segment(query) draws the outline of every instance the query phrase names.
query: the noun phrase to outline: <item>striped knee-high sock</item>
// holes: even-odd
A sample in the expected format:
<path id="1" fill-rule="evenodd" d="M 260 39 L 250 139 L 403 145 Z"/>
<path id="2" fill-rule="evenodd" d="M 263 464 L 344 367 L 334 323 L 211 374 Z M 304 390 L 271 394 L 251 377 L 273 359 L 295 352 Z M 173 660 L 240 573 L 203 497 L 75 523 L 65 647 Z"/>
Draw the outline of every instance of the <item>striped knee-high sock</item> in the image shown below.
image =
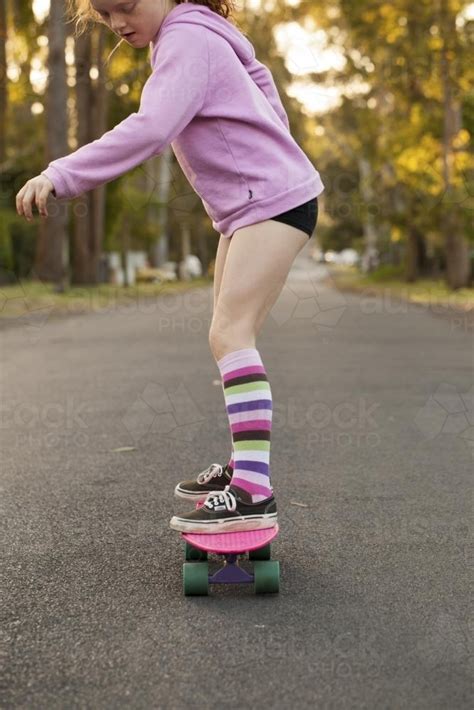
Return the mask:
<path id="1" fill-rule="evenodd" d="M 230 475 L 231 476 L 233 475 L 234 465 L 235 465 L 234 460 L 234 454 L 233 450 L 229 460 L 229 461 L 227 464 L 227 471 Z"/>
<path id="2" fill-rule="evenodd" d="M 232 436 L 233 452 L 231 459 L 233 463 L 232 487 L 249 496 L 252 503 L 264 500 L 273 495 L 270 480 L 270 445 L 272 418 L 272 398 L 270 386 L 259 352 L 254 348 L 245 348 L 227 354 L 217 362 L 221 375 L 226 407 Z"/>

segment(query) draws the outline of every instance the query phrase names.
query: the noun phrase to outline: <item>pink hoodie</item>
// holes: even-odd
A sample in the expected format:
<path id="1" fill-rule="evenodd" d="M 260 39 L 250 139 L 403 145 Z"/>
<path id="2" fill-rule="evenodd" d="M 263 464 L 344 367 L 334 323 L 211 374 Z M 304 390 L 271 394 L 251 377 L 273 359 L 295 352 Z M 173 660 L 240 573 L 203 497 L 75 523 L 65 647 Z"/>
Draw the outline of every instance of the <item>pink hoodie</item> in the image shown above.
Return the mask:
<path id="1" fill-rule="evenodd" d="M 254 47 L 234 25 L 204 5 L 180 4 L 170 11 L 150 44 L 152 72 L 143 87 L 139 109 L 98 139 L 51 163 L 42 173 L 53 182 L 56 199 L 70 199 L 114 179 L 152 157 L 161 154 L 169 144 L 194 191 L 199 195 L 215 230 L 230 238 L 236 229 L 273 217 L 315 197 L 324 190 L 320 175 L 291 135 L 287 116 L 269 69 L 256 59 Z"/>

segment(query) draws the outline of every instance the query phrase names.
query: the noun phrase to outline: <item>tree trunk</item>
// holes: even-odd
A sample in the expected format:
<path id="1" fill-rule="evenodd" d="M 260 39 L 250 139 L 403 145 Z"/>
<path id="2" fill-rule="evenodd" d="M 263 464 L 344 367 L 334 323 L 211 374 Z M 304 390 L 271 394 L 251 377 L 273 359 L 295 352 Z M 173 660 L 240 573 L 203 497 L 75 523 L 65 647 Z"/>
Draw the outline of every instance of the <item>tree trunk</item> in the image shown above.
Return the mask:
<path id="1" fill-rule="evenodd" d="M 413 222 L 409 227 L 407 242 L 406 267 L 405 272 L 405 278 L 407 282 L 415 282 L 419 277 L 421 272 L 425 273 L 426 265 L 426 247 L 424 235 Z"/>
<path id="2" fill-rule="evenodd" d="M 6 126 L 7 104 L 8 97 L 7 88 L 7 83 L 5 79 L 7 75 L 6 52 L 6 0 L 0 0 L 0 163 L 4 162 L 6 158 Z"/>
<path id="3" fill-rule="evenodd" d="M 160 177 L 161 163 L 163 156 L 155 156 L 147 161 L 144 166 L 143 189 L 149 201 L 146 208 L 146 218 L 147 224 L 156 236 L 154 241 L 150 244 L 148 255 L 149 262 L 152 267 L 158 266 L 155 256 L 157 242 L 159 241 L 161 233 L 160 222 L 160 216 L 161 210 L 154 200 L 159 199 L 160 187 Z"/>
<path id="4" fill-rule="evenodd" d="M 187 220 L 182 220 L 180 224 L 181 234 L 181 259 L 178 270 L 179 275 L 179 279 L 187 281 L 191 278 L 188 272 L 186 264 L 186 258 L 191 254 L 191 231 Z"/>
<path id="5" fill-rule="evenodd" d="M 462 126 L 461 109 L 459 100 L 454 96 L 454 85 L 453 76 L 456 72 L 455 58 L 450 62 L 449 55 L 455 57 L 456 18 L 454 12 L 450 9 L 446 0 L 439 0 L 438 10 L 440 31 L 443 42 L 440 57 L 440 64 L 443 93 L 443 107 L 444 117 L 442 149 L 443 153 L 444 204 L 441 222 L 446 251 L 446 280 L 449 287 L 455 289 L 469 285 L 470 275 L 469 250 L 467 242 L 462 233 L 462 224 L 454 201 L 449 198 L 455 189 L 454 179 L 455 175 L 453 141 Z"/>
<path id="6" fill-rule="evenodd" d="M 75 47 L 76 65 L 76 99 L 78 132 L 77 130 L 78 147 L 90 143 L 106 131 L 106 112 L 107 100 L 102 59 L 104 40 L 104 31 L 102 27 L 97 27 L 95 32 L 82 35 L 76 39 Z M 99 263 L 103 238 L 105 211 L 105 184 L 76 198 L 74 208 L 75 219 L 74 228 L 73 281 L 76 284 L 97 284 L 99 279 Z M 99 75 L 97 85 L 93 86 L 90 73 L 93 62 L 98 67 Z M 94 56 L 96 61 L 92 62 Z"/>
<path id="7" fill-rule="evenodd" d="M 202 265 L 203 276 L 207 275 L 209 264 L 209 246 L 207 237 L 206 233 L 201 223 L 199 228 L 198 235 L 198 255 Z"/>
<path id="8" fill-rule="evenodd" d="M 121 265 L 123 272 L 123 286 L 127 287 L 129 286 L 128 271 L 128 254 L 130 246 L 130 220 L 128 211 L 125 209 L 123 212 L 123 219 L 120 234 L 121 261 Z"/>
<path id="9" fill-rule="evenodd" d="M 104 134 L 107 128 L 107 111 L 109 95 L 105 87 L 106 75 L 102 58 L 104 53 L 105 45 L 105 29 L 102 25 L 96 27 L 97 47 L 95 54 L 98 71 L 98 78 L 92 94 L 93 99 L 92 114 L 92 140 Z M 99 267 L 105 230 L 105 211 L 106 185 L 100 185 L 91 192 L 91 208 L 92 212 L 91 233 L 90 276 L 95 278 L 91 283 L 98 283 L 99 279 Z"/>
<path id="10" fill-rule="evenodd" d="M 171 177 L 172 159 L 173 155 L 171 147 L 168 145 L 158 159 L 154 161 L 153 165 L 157 169 L 156 182 L 159 202 L 161 203 L 156 216 L 156 221 L 158 225 L 158 238 L 152 247 L 151 252 L 151 258 L 152 266 L 157 267 L 161 266 L 169 260 L 169 212 L 167 204 L 169 197 L 171 182 Z M 152 213 L 153 217 L 152 223 L 155 223 L 155 209 Z"/>
<path id="11" fill-rule="evenodd" d="M 90 108 L 92 101 L 92 96 L 90 75 L 91 61 L 91 33 L 86 33 L 75 39 L 76 93 L 77 141 L 77 148 L 89 143 L 91 115 Z M 90 284 L 90 241 L 92 226 L 92 207 L 91 192 L 75 197 L 74 205 L 72 280 L 74 284 Z"/>
<path id="12" fill-rule="evenodd" d="M 67 84 L 65 54 L 66 27 L 63 21 L 64 6 L 62 0 L 51 0 L 48 27 L 48 77 L 45 100 L 46 108 L 46 164 L 68 153 L 68 145 Z M 35 275 L 41 280 L 55 282 L 59 290 L 64 290 L 68 277 L 67 204 L 58 201 L 53 204 L 48 201 L 48 210 L 49 216 L 40 223 L 35 256 Z"/>
<path id="13" fill-rule="evenodd" d="M 374 204 L 375 197 L 372 185 L 372 174 L 370 162 L 365 158 L 358 157 L 358 161 L 360 177 L 360 187 L 362 195 L 366 208 L 363 227 L 364 233 L 364 251 L 361 262 L 363 273 L 368 273 L 374 270 L 379 264 L 379 254 L 377 246 L 378 241 L 374 218 L 370 210 L 371 205 Z"/>

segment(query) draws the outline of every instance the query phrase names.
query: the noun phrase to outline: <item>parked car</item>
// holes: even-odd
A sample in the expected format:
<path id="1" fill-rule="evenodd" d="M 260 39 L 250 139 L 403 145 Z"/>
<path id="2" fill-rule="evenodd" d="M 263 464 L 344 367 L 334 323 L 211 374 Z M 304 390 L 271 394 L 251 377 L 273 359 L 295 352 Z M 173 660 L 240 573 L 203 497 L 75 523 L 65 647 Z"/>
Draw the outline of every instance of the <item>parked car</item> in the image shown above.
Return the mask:
<path id="1" fill-rule="evenodd" d="M 340 259 L 339 263 L 346 265 L 353 266 L 359 263 L 359 256 L 356 250 L 351 248 L 346 248 L 341 251 L 339 255 L 339 259 Z"/>

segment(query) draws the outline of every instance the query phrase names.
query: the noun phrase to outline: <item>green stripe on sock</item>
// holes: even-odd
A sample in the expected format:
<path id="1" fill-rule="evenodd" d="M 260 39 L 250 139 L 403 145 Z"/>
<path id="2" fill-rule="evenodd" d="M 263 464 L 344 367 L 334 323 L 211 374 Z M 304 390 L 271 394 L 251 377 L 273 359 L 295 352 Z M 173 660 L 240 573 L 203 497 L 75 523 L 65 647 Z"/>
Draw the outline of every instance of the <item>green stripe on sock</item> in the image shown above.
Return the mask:
<path id="1" fill-rule="evenodd" d="M 255 450 L 270 451 L 270 441 L 266 440 L 246 440 L 242 441 L 234 441 L 234 450 Z"/>
<path id="2" fill-rule="evenodd" d="M 225 389 L 225 396 L 227 397 L 228 395 L 251 392 L 257 390 L 270 390 L 270 386 L 268 382 L 269 381 L 262 380 L 253 382 L 232 386 Z"/>

